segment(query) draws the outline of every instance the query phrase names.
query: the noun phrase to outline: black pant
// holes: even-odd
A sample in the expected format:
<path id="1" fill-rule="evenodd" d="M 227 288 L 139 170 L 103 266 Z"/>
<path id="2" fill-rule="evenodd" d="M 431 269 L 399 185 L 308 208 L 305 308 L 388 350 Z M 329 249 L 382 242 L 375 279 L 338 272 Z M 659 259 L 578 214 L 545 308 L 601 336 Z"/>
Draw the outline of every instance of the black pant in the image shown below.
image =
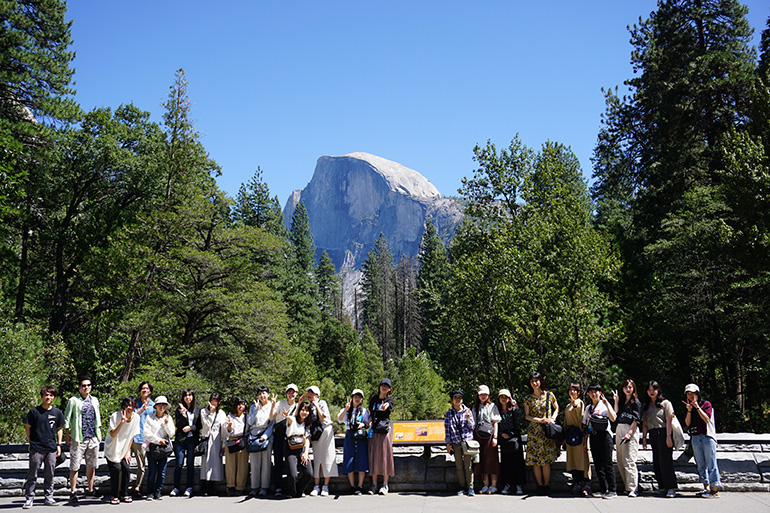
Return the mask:
<path id="1" fill-rule="evenodd" d="M 128 462 L 123 458 L 118 462 L 113 462 L 107 459 L 107 463 L 110 475 L 111 494 L 113 498 L 120 498 L 128 495 L 128 486 L 130 474 L 130 467 Z"/>
<path id="2" fill-rule="evenodd" d="M 526 482 L 526 467 L 523 452 L 520 448 L 519 450 L 501 450 L 500 455 L 500 479 L 498 487 L 502 488 L 507 484 L 513 487 L 517 486 L 523 486 Z"/>
<path id="3" fill-rule="evenodd" d="M 293 450 L 289 449 L 287 444 L 284 448 L 286 455 L 287 476 L 286 481 L 287 484 L 285 492 L 288 496 L 298 497 L 307 490 L 308 486 L 313 480 L 313 471 L 309 463 L 306 465 L 302 463 L 301 458 L 304 449 L 299 449 Z"/>
<path id="4" fill-rule="evenodd" d="M 667 436 L 665 427 L 649 430 L 649 440 L 653 455 L 653 466 L 655 475 L 659 488 L 667 490 L 673 489 L 677 489 L 677 485 L 673 462 L 673 447 L 669 448 L 666 443 Z"/>
<path id="5" fill-rule="evenodd" d="M 286 443 L 286 421 L 285 421 L 275 424 L 273 432 L 273 454 L 274 462 L 272 482 L 277 489 L 282 487 L 284 472 L 285 474 L 285 451 L 288 449 Z"/>
<path id="6" fill-rule="evenodd" d="M 616 492 L 616 484 L 614 467 L 612 462 L 613 444 L 609 431 L 603 431 L 601 432 L 595 432 L 590 435 L 590 444 L 593 461 L 599 483 L 601 493 Z"/>

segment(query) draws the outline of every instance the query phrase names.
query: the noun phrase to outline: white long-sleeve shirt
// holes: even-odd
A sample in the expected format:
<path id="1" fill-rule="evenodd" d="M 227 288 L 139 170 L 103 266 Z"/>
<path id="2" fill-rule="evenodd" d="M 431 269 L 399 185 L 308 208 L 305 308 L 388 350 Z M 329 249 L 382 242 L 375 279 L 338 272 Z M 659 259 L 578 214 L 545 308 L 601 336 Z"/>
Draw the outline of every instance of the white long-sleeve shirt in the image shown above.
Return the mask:
<path id="1" fill-rule="evenodd" d="M 172 439 L 175 434 L 175 427 L 173 419 L 169 414 L 158 419 L 157 414 L 153 414 L 146 417 L 144 430 L 145 440 L 149 443 L 159 444 L 161 439 Z M 165 418 L 168 418 L 168 423 L 165 422 Z"/>

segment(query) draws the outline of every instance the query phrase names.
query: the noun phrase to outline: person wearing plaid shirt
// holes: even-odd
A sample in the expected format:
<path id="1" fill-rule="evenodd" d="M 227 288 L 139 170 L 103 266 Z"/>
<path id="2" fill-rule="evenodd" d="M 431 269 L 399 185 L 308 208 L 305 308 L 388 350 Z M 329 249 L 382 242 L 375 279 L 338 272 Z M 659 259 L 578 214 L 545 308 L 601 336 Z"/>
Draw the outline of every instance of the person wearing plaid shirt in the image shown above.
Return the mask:
<path id="1" fill-rule="evenodd" d="M 457 475 L 460 488 L 458 495 L 465 493 L 469 496 L 474 496 L 473 479 L 473 471 L 472 467 L 474 455 L 468 454 L 464 451 L 463 440 L 473 440 L 473 432 L 475 425 L 474 417 L 470 409 L 463 404 L 463 394 L 461 390 L 456 390 L 451 393 L 452 407 L 446 412 L 444 421 L 446 446 L 448 453 L 454 454 Z"/>

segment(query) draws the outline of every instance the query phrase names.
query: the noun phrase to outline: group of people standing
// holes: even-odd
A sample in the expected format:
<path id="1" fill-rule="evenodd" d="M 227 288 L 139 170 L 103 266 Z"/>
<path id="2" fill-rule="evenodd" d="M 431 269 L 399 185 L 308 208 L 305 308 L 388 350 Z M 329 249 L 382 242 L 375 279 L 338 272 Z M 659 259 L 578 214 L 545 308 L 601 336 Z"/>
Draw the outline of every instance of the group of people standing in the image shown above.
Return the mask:
<path id="1" fill-rule="evenodd" d="M 617 496 L 612 446 L 616 449 L 618 470 L 627 495 L 632 498 L 639 496 L 637 464 L 640 428 L 642 448 L 652 447 L 654 472 L 658 487 L 656 494 L 670 498 L 676 495 L 677 485 L 673 461 L 674 437 L 680 437 L 683 444 L 682 428 L 675 415 L 672 403 L 663 396 L 660 385 L 655 381 L 648 382 L 643 403 L 639 398 L 635 382 L 627 378 L 613 395 L 612 405 L 599 384 L 588 385 L 585 403 L 580 383 L 570 383 L 567 392 L 569 400 L 565 409 L 563 426 L 558 425 L 559 406 L 555 395 L 549 391 L 541 374 L 533 373 L 528 381 L 533 392 L 524 399 L 522 412 L 507 389 L 499 390 L 497 404 L 491 402 L 487 385 L 479 385 L 474 408 L 464 407 L 462 390 L 451 392 L 452 404 L 444 419 L 447 451 L 454 454 L 460 488 L 457 495 L 475 495 L 474 474 L 480 476 L 483 482 L 480 493 L 496 493 L 500 485 L 503 493 L 521 493 L 525 477 L 524 466 L 532 466 L 538 494 L 550 493 L 550 467 L 556 460 L 562 445 L 566 451 L 566 467 L 572 476 L 572 493 L 577 496 L 590 496 L 612 499 Z M 685 389 L 685 419 L 703 489 L 698 495 L 705 498 L 719 498 L 720 477 L 716 457 L 716 436 L 714 411 L 710 402 L 702 399 L 697 384 L 689 384 Z M 523 452 L 521 440 L 523 419 L 528 421 L 526 458 Z M 592 458 L 600 490 L 591 492 L 591 462 Z"/>
<path id="2" fill-rule="evenodd" d="M 228 496 L 245 494 L 249 486 L 251 496 L 266 496 L 271 488 L 277 496 L 293 497 L 327 495 L 330 478 L 338 475 L 332 415 L 317 386 L 308 386 L 300 398 L 298 386 L 290 384 L 285 387 L 285 399 L 280 400 L 264 386 L 257 388 L 257 399 L 250 405 L 245 398 L 235 397 L 227 414 L 222 408 L 222 395 L 213 392 L 204 406 L 199 405 L 193 390 L 184 389 L 174 407 L 163 394 L 152 399 L 153 385 L 145 381 L 140 384 L 137 395 L 122 398 L 119 411 L 110 414 L 104 452 L 110 474 L 111 504 L 130 503 L 135 499 L 161 500 L 167 464 L 170 457 L 175 457 L 174 485 L 170 495 L 191 497 L 193 493 L 195 455 L 201 455 L 199 494 L 208 495 L 216 483 L 226 481 Z M 30 451 L 30 464 L 25 489 L 25 509 L 32 508 L 38 469 L 44 465 L 45 505 L 54 505 L 53 478 L 56 459 L 62 457 L 62 433 L 70 447 L 70 503 L 78 503 L 77 478 L 81 463 L 86 461 L 86 496 L 99 497 L 94 485 L 99 446 L 102 439 L 99 402 L 91 393 L 92 379 L 84 377 L 79 380 L 79 393 L 68 401 L 64 414 L 52 405 L 58 393 L 54 386 L 41 389 L 41 404 L 29 412 L 24 420 Z M 394 404 L 391 394 L 392 382 L 385 377 L 364 407 L 364 391 L 354 389 L 336 419 L 346 426 L 342 472 L 347 475 L 354 493 L 362 495 L 365 476 L 370 473 L 373 484 L 368 493 L 388 494 L 388 479 L 394 475 L 390 417 Z M 136 480 L 130 485 L 130 463 L 136 462 Z"/>
<path id="3" fill-rule="evenodd" d="M 226 482 L 228 496 L 245 494 L 250 484 L 250 496 L 266 496 L 272 489 L 277 497 L 328 496 L 329 479 L 338 475 L 332 415 L 317 386 L 308 386 L 300 398 L 298 386 L 289 384 L 281 401 L 263 385 L 252 404 L 236 396 L 227 414 L 222 408 L 222 395 L 214 391 L 204 406 L 198 404 L 193 390 L 184 389 L 174 407 L 163 394 L 152 399 L 153 385 L 145 381 L 139 385 L 138 396 L 122 398 L 119 411 L 110 414 L 104 452 L 110 475 L 111 503 L 132 502 L 134 498 L 161 500 L 168 457 L 176 459 L 172 496 L 193 496 L 195 455 L 201 455 L 199 494 L 208 495 L 216 482 Z M 481 478 L 479 493 L 523 494 L 527 466 L 532 466 L 538 493 L 549 494 L 550 468 L 563 444 L 573 482 L 573 495 L 617 498 L 612 452 L 615 446 L 619 474 L 629 498 L 638 496 L 637 462 L 640 430 L 642 447 L 651 446 L 658 495 L 675 497 L 677 485 L 673 462 L 675 437 L 682 432 L 671 402 L 665 398 L 657 381 L 648 382 L 642 403 L 633 380 L 627 378 L 609 402 L 600 384 L 589 385 L 584 402 L 581 384 L 570 383 L 563 426 L 558 425 L 559 404 L 540 373 L 533 373 L 528 381 L 532 391 L 519 406 L 509 390 L 501 389 L 493 403 L 488 386 L 480 385 L 472 408 L 466 407 L 462 390 L 450 393 L 452 405 L 444 417 L 446 450 L 454 455 L 460 494 L 476 495 L 475 475 Z M 32 508 L 38 469 L 44 467 L 45 504 L 54 506 L 53 479 L 57 458 L 61 458 L 63 433 L 70 448 L 70 503 L 78 503 L 76 488 L 81 462 L 86 463 L 86 496 L 99 496 L 93 485 L 101 436 L 100 402 L 91 393 L 91 378 L 79 379 L 79 393 L 68 400 L 63 413 L 52 405 L 58 392 L 52 385 L 41 388 L 41 404 L 30 410 L 24 420 L 30 453 L 24 509 Z M 363 390 L 354 389 L 335 419 L 345 426 L 342 470 L 355 494 L 362 494 L 366 473 L 372 476 L 371 494 L 386 494 L 394 469 L 390 417 L 394 404 L 391 394 L 392 382 L 385 378 L 365 406 Z M 698 385 L 688 384 L 684 391 L 685 419 L 702 484 L 701 497 L 719 498 L 720 477 L 716 457 L 715 415 L 711 403 L 702 399 Z M 591 493 L 592 458 L 600 489 Z M 136 461 L 136 480 L 129 486 L 131 461 Z M 521 435 L 527 434 L 526 457 Z"/>

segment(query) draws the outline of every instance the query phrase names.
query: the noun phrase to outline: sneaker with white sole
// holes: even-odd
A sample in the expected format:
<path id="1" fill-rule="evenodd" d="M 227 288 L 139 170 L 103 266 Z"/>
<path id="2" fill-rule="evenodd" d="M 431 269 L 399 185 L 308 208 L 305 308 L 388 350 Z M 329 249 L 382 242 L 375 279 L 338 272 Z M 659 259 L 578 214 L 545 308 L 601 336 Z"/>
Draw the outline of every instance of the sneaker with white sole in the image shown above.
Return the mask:
<path id="1" fill-rule="evenodd" d="M 634 498 L 638 497 L 638 492 L 635 490 L 633 490 L 629 492 L 628 495 L 629 498 Z"/>
<path id="2" fill-rule="evenodd" d="M 522 495 L 525 493 L 520 485 L 517 485 L 516 490 L 516 495 Z"/>
<path id="3" fill-rule="evenodd" d="M 171 497 L 175 497 L 179 495 L 179 491 L 177 488 L 173 488 L 169 495 Z"/>
<path id="4" fill-rule="evenodd" d="M 383 484 L 378 493 L 380 494 L 378 495 L 387 495 L 388 493 L 388 486 L 387 484 Z"/>
<path id="5" fill-rule="evenodd" d="M 487 494 L 489 490 L 489 487 L 487 486 L 483 486 L 483 488 L 478 492 L 481 494 Z"/>
<path id="6" fill-rule="evenodd" d="M 676 497 L 676 490 L 670 488 L 666 494 L 666 498 L 672 498 Z"/>
<path id="7" fill-rule="evenodd" d="M 493 494 L 497 493 L 498 489 L 494 486 L 490 486 L 488 489 L 487 493 L 489 494 Z"/>
<path id="8" fill-rule="evenodd" d="M 329 494 L 328 486 L 324 485 L 321 490 L 320 495 L 323 496 L 328 496 Z"/>
<path id="9" fill-rule="evenodd" d="M 188 498 L 192 496 L 192 488 L 187 487 L 183 495 Z"/>
<path id="10" fill-rule="evenodd" d="M 33 498 L 27 498 L 22 508 L 25 509 L 29 509 L 33 507 Z"/>
<path id="11" fill-rule="evenodd" d="M 310 496 L 318 496 L 320 492 L 320 490 L 319 486 L 316 485 L 310 493 Z"/>
<path id="12" fill-rule="evenodd" d="M 503 489 L 502 488 L 501 494 L 505 495 L 509 495 L 511 493 L 511 489 L 510 484 L 506 484 Z"/>

